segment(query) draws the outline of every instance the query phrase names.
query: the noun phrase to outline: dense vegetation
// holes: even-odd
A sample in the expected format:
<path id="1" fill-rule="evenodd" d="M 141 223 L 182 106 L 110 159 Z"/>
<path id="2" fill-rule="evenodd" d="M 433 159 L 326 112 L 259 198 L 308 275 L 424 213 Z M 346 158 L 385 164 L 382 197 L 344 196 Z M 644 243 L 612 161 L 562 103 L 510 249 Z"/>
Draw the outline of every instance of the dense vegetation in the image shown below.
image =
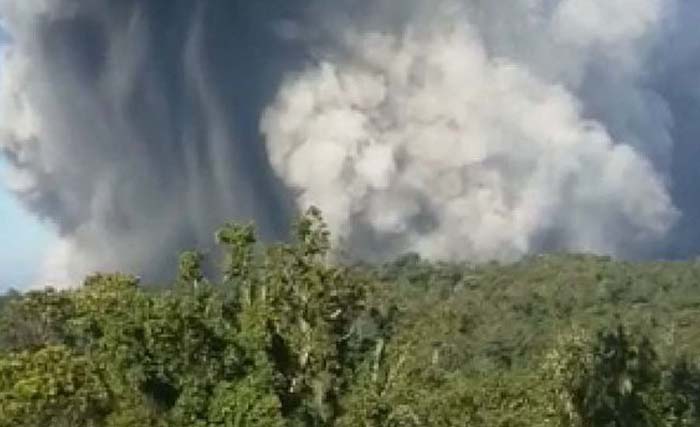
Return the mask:
<path id="1" fill-rule="evenodd" d="M 0 426 L 123 427 L 346 426 L 350 427 L 449 426 L 700 426 L 700 327 L 700 263 L 632 264 L 591 256 L 552 255 L 535 257 L 510 265 L 432 264 L 411 254 L 389 264 L 341 266 L 328 262 L 329 236 L 318 212 L 313 209 L 297 223 L 293 243 L 262 247 L 250 226 L 227 224 L 216 235 L 226 255 L 221 279 L 208 280 L 203 273 L 201 255 L 192 252 L 181 255 L 177 281 L 166 291 L 147 290 L 133 277 L 118 274 L 90 276 L 79 289 L 66 291 L 49 290 L 9 295 L 0 304 L 3 323 L 0 338 Z"/>

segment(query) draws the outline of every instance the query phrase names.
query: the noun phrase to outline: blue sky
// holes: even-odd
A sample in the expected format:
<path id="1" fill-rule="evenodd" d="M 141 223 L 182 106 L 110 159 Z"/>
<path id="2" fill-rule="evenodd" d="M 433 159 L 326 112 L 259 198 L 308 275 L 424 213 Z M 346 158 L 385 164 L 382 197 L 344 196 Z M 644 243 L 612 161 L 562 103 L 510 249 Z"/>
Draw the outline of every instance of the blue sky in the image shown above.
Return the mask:
<path id="1" fill-rule="evenodd" d="M 14 196 L 7 191 L 3 180 L 0 190 L 0 292 L 10 287 L 20 288 L 31 283 L 38 273 L 47 248 L 51 245 L 54 238 L 52 231 L 47 224 L 43 224 L 18 204 Z M 0 156 L 0 176 L 4 175 L 8 166 Z"/>
<path id="2" fill-rule="evenodd" d="M 9 166 L 0 154 L 0 292 L 5 290 L 9 287 L 19 288 L 31 284 L 39 271 L 47 249 L 55 238 L 48 224 L 43 224 L 18 204 L 16 198 L 6 189 L 4 177 Z M 6 39 L 0 27 L 0 47 Z M 2 65 L 0 61 L 0 73 Z"/>

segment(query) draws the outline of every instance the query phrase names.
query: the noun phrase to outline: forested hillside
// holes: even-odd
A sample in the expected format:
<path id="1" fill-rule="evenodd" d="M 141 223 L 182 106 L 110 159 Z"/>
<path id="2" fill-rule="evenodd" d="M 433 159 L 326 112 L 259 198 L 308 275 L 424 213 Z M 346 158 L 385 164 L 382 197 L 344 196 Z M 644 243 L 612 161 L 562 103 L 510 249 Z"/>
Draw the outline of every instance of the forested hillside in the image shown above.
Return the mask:
<path id="1" fill-rule="evenodd" d="M 176 282 L 159 292 L 128 275 L 107 274 L 88 277 L 80 288 L 68 291 L 49 290 L 9 296 L 0 302 L 3 323 L 0 332 L 0 427 L 133 427 L 335 426 L 342 427 L 466 426 L 630 426 L 700 426 L 700 263 L 627 263 L 594 256 L 554 255 L 532 257 L 507 266 L 430 263 L 410 254 L 386 265 L 343 265 L 329 261 L 329 235 L 317 211 L 312 209 L 297 223 L 291 244 L 260 245 L 251 226 L 227 224 L 215 236 L 224 253 L 221 279 L 204 277 L 202 256 L 194 252 L 182 254 Z"/>

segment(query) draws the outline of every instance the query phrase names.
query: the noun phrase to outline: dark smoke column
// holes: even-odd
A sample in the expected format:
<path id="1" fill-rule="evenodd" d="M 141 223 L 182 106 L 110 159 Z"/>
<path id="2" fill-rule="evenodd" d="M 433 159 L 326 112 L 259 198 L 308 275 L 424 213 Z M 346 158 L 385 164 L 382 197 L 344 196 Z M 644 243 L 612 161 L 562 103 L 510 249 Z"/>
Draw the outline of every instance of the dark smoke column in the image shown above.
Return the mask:
<path id="1" fill-rule="evenodd" d="M 21 200 L 35 213 L 56 223 L 65 242 L 50 261 L 51 269 L 78 275 L 94 269 L 125 269 L 158 279 L 179 248 L 210 244 L 214 228 L 226 219 L 254 219 L 267 237 L 276 237 L 285 230 L 289 211 L 280 185 L 274 179 L 258 130 L 260 111 L 274 94 L 282 74 L 303 58 L 303 51 L 281 32 L 302 13 L 300 2 L 287 0 L 259 2 L 223 0 L 219 1 L 163 0 L 136 1 L 0 0 L 0 15 L 12 40 L 2 71 L 0 150 L 15 168 L 11 185 Z"/>

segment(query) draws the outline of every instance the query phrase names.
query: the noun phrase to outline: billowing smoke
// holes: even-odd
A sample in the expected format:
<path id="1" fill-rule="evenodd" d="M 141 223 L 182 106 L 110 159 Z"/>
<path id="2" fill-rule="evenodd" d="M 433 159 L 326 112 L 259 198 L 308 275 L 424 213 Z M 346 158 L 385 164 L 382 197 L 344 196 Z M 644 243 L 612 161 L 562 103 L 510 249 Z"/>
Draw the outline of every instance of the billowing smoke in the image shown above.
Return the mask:
<path id="1" fill-rule="evenodd" d="M 10 185 L 27 207 L 57 224 L 64 242 L 49 262 L 51 272 L 81 273 L 98 268 L 123 268 L 156 276 L 179 248 L 208 245 L 214 227 L 226 219 L 254 219 L 268 238 L 282 236 L 295 209 L 318 204 L 344 248 L 355 256 L 377 259 L 412 250 L 439 259 L 513 259 L 527 253 L 549 250 L 591 251 L 622 256 L 688 256 L 700 243 L 700 190 L 696 190 L 699 127 L 693 117 L 700 112 L 700 30 L 695 29 L 700 7 L 681 0 L 395 0 L 163 1 L 0 0 L 0 16 L 12 40 L 1 66 L 0 147 L 15 168 Z"/>

